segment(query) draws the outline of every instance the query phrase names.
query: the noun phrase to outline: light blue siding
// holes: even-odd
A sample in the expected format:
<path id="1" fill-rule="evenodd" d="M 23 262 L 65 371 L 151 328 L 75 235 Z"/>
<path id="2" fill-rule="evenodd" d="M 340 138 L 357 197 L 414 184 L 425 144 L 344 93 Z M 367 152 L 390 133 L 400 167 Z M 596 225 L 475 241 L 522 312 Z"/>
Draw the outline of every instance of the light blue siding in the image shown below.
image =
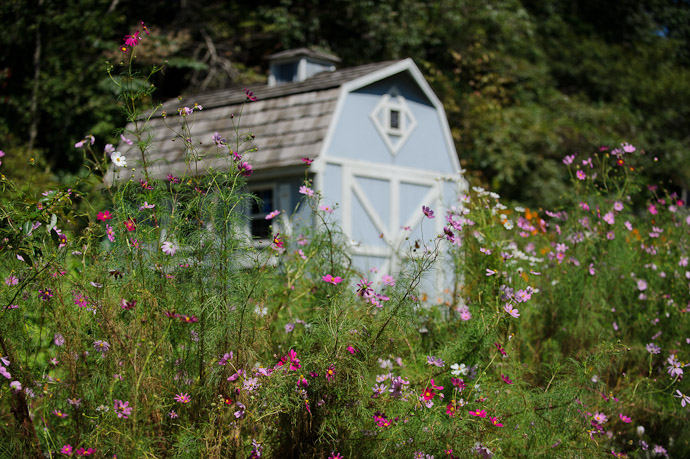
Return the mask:
<path id="1" fill-rule="evenodd" d="M 338 124 L 334 132 L 328 155 L 346 158 L 436 171 L 442 173 L 452 173 L 454 170 L 445 141 L 439 115 L 434 107 L 417 86 L 413 79 L 408 74 L 402 73 L 372 84 L 349 94 L 345 100 Z M 394 87 L 404 97 L 418 124 L 396 155 L 391 155 L 369 116 L 385 94 L 390 94 Z"/>
<path id="2" fill-rule="evenodd" d="M 352 238 L 363 245 L 370 247 L 378 247 L 385 248 L 386 246 L 384 240 L 380 237 L 380 233 L 369 217 L 364 208 L 360 202 L 359 198 L 355 197 L 352 201 Z"/>
<path id="3" fill-rule="evenodd" d="M 356 181 L 359 185 L 364 193 L 368 201 L 376 211 L 386 229 L 389 229 L 390 215 L 390 183 L 386 180 L 381 180 L 363 177 L 357 177 Z"/>

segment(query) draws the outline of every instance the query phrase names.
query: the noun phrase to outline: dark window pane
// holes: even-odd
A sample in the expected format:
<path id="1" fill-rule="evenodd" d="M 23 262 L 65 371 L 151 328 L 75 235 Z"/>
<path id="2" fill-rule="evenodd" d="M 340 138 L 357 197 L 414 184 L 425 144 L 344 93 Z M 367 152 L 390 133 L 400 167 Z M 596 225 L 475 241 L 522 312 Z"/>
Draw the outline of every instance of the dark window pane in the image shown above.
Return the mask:
<path id="1" fill-rule="evenodd" d="M 399 115 L 400 115 L 399 111 L 395 110 L 391 110 L 390 113 L 390 128 L 393 129 L 398 129 L 400 128 L 400 124 Z"/>

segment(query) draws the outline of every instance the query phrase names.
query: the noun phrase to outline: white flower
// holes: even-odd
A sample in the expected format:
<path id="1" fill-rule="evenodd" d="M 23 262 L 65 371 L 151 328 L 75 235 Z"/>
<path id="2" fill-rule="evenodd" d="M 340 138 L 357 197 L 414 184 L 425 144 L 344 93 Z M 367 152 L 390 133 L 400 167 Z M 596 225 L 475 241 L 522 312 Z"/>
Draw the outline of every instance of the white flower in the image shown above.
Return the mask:
<path id="1" fill-rule="evenodd" d="M 176 252 L 178 247 L 172 242 L 167 241 L 162 244 L 161 248 L 164 253 L 168 255 L 173 256 Z"/>
<path id="2" fill-rule="evenodd" d="M 451 374 L 457 376 L 464 375 L 462 376 L 467 375 L 469 369 L 467 368 L 465 364 L 460 364 L 456 363 L 452 365 L 451 366 L 451 370 L 452 368 Z"/>
<path id="3" fill-rule="evenodd" d="M 114 165 L 118 167 L 127 167 L 126 158 L 126 157 L 116 150 L 111 156 L 111 159 Z"/>

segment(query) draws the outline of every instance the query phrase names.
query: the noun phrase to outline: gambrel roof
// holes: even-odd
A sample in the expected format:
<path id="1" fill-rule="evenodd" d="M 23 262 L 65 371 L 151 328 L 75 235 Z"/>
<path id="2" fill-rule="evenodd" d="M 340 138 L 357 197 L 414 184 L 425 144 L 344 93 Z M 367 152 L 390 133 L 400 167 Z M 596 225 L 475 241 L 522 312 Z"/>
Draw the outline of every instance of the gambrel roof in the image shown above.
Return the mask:
<path id="1" fill-rule="evenodd" d="M 154 164 L 150 171 L 155 178 L 164 178 L 166 174 L 181 175 L 185 167 L 184 148 L 180 137 L 173 141 L 175 135 L 166 125 L 177 127 L 175 120 L 181 107 L 193 107 L 195 103 L 203 107 L 203 111 L 194 113 L 187 121 L 193 123 L 191 132 L 199 152 L 215 149 L 212 137 L 216 131 L 229 141 L 231 148 L 234 144 L 234 133 L 233 122 L 238 123 L 240 134 L 250 133 L 255 135 L 253 144 L 258 150 L 245 156 L 257 170 L 299 165 L 304 157 L 314 158 L 320 153 L 335 113 L 341 86 L 347 83 L 389 67 L 400 61 L 386 61 L 318 74 L 301 82 L 250 88 L 259 100 L 244 104 L 246 97 L 243 87 L 235 87 L 171 100 L 165 103 L 161 109 L 167 113 L 167 120 L 155 115 L 149 125 L 153 143 L 152 156 Z M 209 154 L 203 162 L 204 167 L 223 167 L 227 162 Z M 128 157 L 136 158 L 134 147 L 120 145 L 118 150 Z"/>

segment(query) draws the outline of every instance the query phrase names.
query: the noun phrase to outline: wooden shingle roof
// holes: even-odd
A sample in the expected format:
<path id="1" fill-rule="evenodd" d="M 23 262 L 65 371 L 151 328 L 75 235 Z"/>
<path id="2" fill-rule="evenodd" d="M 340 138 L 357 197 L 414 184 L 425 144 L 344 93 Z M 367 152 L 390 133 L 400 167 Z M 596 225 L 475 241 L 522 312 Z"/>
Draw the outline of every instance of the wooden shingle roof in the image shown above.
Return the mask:
<path id="1" fill-rule="evenodd" d="M 166 102 L 161 109 L 168 114 L 165 120 L 158 113 L 150 123 L 150 134 L 152 138 L 151 158 L 153 165 L 149 172 L 156 178 L 164 178 L 166 174 L 181 175 L 185 170 L 185 154 L 184 141 L 178 137 L 166 126 L 179 127 L 178 107 L 193 107 L 196 102 L 204 108 L 186 119 L 191 125 L 191 134 L 198 152 L 208 153 L 199 166 L 199 170 L 209 167 L 222 169 L 227 166 L 227 158 L 219 158 L 212 137 L 216 131 L 227 139 L 230 146 L 234 151 L 235 139 L 233 121 L 239 123 L 240 135 L 251 133 L 255 137 L 251 145 L 245 145 L 244 148 L 256 147 L 256 151 L 248 153 L 244 157 L 258 170 L 298 165 L 303 157 L 313 158 L 318 156 L 332 120 L 340 92 L 341 85 L 389 66 L 397 61 L 387 61 L 333 71 L 320 73 L 304 81 L 273 86 L 251 87 L 258 100 L 243 105 L 246 97 L 243 87 L 235 87 L 176 99 Z M 123 144 L 119 146 L 119 151 L 132 160 L 138 156 L 133 148 Z"/>

